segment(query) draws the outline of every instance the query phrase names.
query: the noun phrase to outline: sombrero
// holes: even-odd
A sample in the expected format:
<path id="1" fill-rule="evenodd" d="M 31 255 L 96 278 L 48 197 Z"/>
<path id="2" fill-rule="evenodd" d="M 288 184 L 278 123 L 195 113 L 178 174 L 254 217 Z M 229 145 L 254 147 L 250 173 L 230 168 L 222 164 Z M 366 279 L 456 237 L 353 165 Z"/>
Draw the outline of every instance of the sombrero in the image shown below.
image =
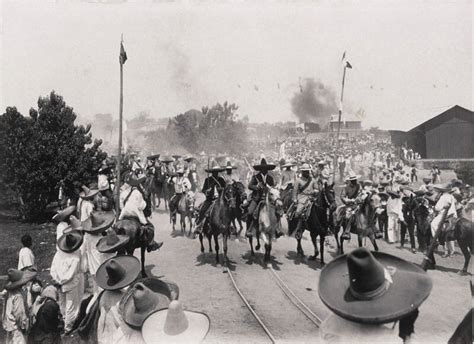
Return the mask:
<path id="1" fill-rule="evenodd" d="M 26 270 L 24 271 L 11 268 L 10 267 L 7 274 L 8 278 L 8 282 L 4 287 L 5 289 L 10 290 L 20 287 L 24 285 L 33 279 L 37 274 L 37 272 L 33 271 Z"/>
<path id="2" fill-rule="evenodd" d="M 393 197 L 396 198 L 400 198 L 400 197 L 399 193 L 391 190 L 388 190 L 387 193 L 388 194 Z"/>
<path id="3" fill-rule="evenodd" d="M 451 191 L 451 185 L 449 183 L 445 183 L 443 184 L 437 184 L 433 185 L 433 187 L 434 189 L 439 191 L 440 192 L 447 192 Z"/>
<path id="4" fill-rule="evenodd" d="M 66 209 L 58 210 L 58 211 L 52 218 L 52 220 L 59 223 L 60 222 L 61 222 L 73 214 L 76 209 L 76 205 L 72 205 L 65 208 Z"/>
<path id="5" fill-rule="evenodd" d="M 201 343 L 209 331 L 210 321 L 207 315 L 203 313 L 183 310 L 180 302 L 175 300 L 170 303 L 168 309 L 161 310 L 151 314 L 144 322 L 142 328 L 142 335 L 146 344 L 156 343 L 160 342 L 167 343 Z"/>
<path id="6" fill-rule="evenodd" d="M 325 165 L 328 163 L 324 160 L 320 160 L 319 162 L 318 160 L 318 165 Z"/>
<path id="7" fill-rule="evenodd" d="M 311 171 L 311 166 L 309 164 L 305 163 L 303 164 L 299 167 L 300 172 L 301 171 Z"/>
<path id="8" fill-rule="evenodd" d="M 110 229 L 106 231 L 106 236 L 99 239 L 96 245 L 98 251 L 102 253 L 108 253 L 115 252 L 119 249 L 124 245 L 128 243 L 130 239 L 130 237 L 126 235 L 119 235 L 113 230 Z"/>
<path id="9" fill-rule="evenodd" d="M 373 184 L 374 183 L 370 180 L 365 180 L 361 183 L 365 186 L 372 186 Z"/>
<path id="10" fill-rule="evenodd" d="M 150 160 L 154 160 L 159 159 L 160 155 L 161 154 L 154 154 L 146 157 L 148 158 L 146 159 Z"/>
<path id="11" fill-rule="evenodd" d="M 124 321 L 129 325 L 136 328 L 140 328 L 147 317 L 152 313 L 168 307 L 171 301 L 177 299 L 179 296 L 179 289 L 177 285 L 173 283 L 168 283 L 157 278 L 146 278 L 136 282 L 133 286 L 129 288 L 124 296 L 123 296 L 119 307 Z"/>
<path id="12" fill-rule="evenodd" d="M 380 181 L 379 185 L 380 183 L 380 187 L 381 186 L 385 187 L 389 185 L 389 182 L 387 181 Z"/>
<path id="13" fill-rule="evenodd" d="M 227 160 L 225 168 L 226 170 L 230 170 L 237 169 L 237 167 L 233 166 L 230 160 Z"/>
<path id="14" fill-rule="evenodd" d="M 432 181 L 432 178 L 428 177 L 424 177 L 422 178 L 423 182 L 427 183 Z"/>
<path id="15" fill-rule="evenodd" d="M 90 218 L 83 223 L 83 230 L 91 234 L 96 234 L 104 231 L 112 225 L 115 219 L 115 213 L 112 211 L 92 211 Z"/>
<path id="16" fill-rule="evenodd" d="M 402 185 L 400 188 L 401 191 L 407 191 L 414 192 L 414 190 L 411 186 L 407 185 Z"/>
<path id="17" fill-rule="evenodd" d="M 287 162 L 284 160 L 283 159 L 281 166 L 282 168 L 286 168 L 291 167 L 296 165 L 293 161 L 289 161 Z"/>
<path id="18" fill-rule="evenodd" d="M 119 255 L 110 258 L 100 265 L 96 273 L 96 281 L 99 287 L 106 290 L 117 290 L 126 287 L 136 280 L 140 271 L 140 262 L 136 257 L 128 255 Z"/>
<path id="19" fill-rule="evenodd" d="M 413 192 L 415 193 L 414 194 L 418 197 L 425 195 L 427 193 L 423 190 L 417 190 Z"/>
<path id="20" fill-rule="evenodd" d="M 360 177 L 361 176 L 351 173 L 346 177 L 346 180 L 350 181 L 354 180 L 358 180 Z"/>
<path id="21" fill-rule="evenodd" d="M 387 197 L 388 199 L 389 195 L 387 192 L 383 191 L 382 192 L 378 192 L 379 197 L 380 196 Z"/>
<path id="22" fill-rule="evenodd" d="M 71 215 L 69 219 L 71 224 L 63 230 L 63 233 L 67 233 L 73 231 L 79 231 L 83 230 L 82 222 L 77 219 L 74 215 Z"/>
<path id="23" fill-rule="evenodd" d="M 360 323 L 378 324 L 392 322 L 402 318 L 416 310 L 430 294 L 432 287 L 432 280 L 420 267 L 392 255 L 379 252 L 370 252 L 365 248 L 359 248 L 346 255 L 341 256 L 331 261 L 321 272 L 319 283 L 319 296 L 324 304 L 339 316 L 348 320 Z"/>
<path id="24" fill-rule="evenodd" d="M 173 158 L 177 160 L 183 156 L 180 155 L 172 155 Z"/>
<path id="25" fill-rule="evenodd" d="M 171 157 L 169 156 L 165 156 L 160 159 L 161 162 L 166 164 L 169 163 L 173 162 L 175 160 Z"/>
<path id="26" fill-rule="evenodd" d="M 194 158 L 195 157 L 189 155 L 187 156 L 186 156 L 182 159 L 185 161 L 189 162 L 193 160 Z"/>
<path id="27" fill-rule="evenodd" d="M 268 164 L 265 158 L 262 158 L 260 164 L 252 166 L 257 171 L 267 171 L 272 170 L 276 168 L 276 165 L 272 164 Z"/>
<path id="28" fill-rule="evenodd" d="M 60 237 L 57 242 L 57 245 L 60 250 L 67 253 L 71 253 L 79 249 L 83 241 L 83 236 L 81 232 L 77 230 L 71 230 Z"/>
<path id="29" fill-rule="evenodd" d="M 209 173 L 216 172 L 222 172 L 226 169 L 225 168 L 219 165 L 218 165 L 216 161 L 213 161 L 213 163 L 211 167 L 206 169 L 205 168 L 205 172 Z"/>
<path id="30" fill-rule="evenodd" d="M 80 198 L 87 200 L 89 200 L 93 198 L 99 191 L 99 190 L 95 188 L 91 188 L 91 189 L 84 185 L 81 187 L 83 191 L 79 193 Z"/>

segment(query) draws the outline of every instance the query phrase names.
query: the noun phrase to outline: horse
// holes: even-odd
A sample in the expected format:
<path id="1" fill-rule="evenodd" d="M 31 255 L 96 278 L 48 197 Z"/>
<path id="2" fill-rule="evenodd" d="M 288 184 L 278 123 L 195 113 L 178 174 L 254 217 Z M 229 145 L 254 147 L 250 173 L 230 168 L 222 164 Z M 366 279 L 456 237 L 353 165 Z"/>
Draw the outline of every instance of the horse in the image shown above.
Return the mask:
<path id="1" fill-rule="evenodd" d="M 282 208 L 282 201 L 280 198 L 279 190 L 271 187 L 267 187 L 264 198 L 264 200 L 259 203 L 257 213 L 258 214 L 255 234 L 257 241 L 256 249 L 259 250 L 260 246 L 260 235 L 263 238 L 265 250 L 264 258 L 264 262 L 270 261 L 270 257 L 272 246 L 272 240 L 275 236 L 276 227 L 280 225 L 280 215 Z M 255 255 L 253 247 L 253 239 L 250 235 L 249 240 L 251 251 L 251 256 Z M 250 213 L 249 216 L 253 216 Z"/>
<path id="2" fill-rule="evenodd" d="M 463 254 L 465 260 L 463 268 L 458 273 L 462 275 L 467 275 L 467 269 L 473 252 L 474 244 L 473 240 L 474 236 L 474 223 L 466 218 L 462 217 L 456 221 L 455 225 L 450 228 L 446 233 L 446 240 L 456 240 Z"/>
<path id="3" fill-rule="evenodd" d="M 197 172 L 192 170 L 192 171 L 189 172 L 188 177 L 188 178 L 191 183 L 191 189 L 195 194 L 198 188 L 199 182 L 199 181 Z"/>
<path id="4" fill-rule="evenodd" d="M 282 192 L 280 193 L 283 205 L 282 205 L 284 213 L 286 214 L 288 211 L 293 202 L 293 195 L 294 189 L 293 185 L 290 184 L 280 191 Z"/>
<path id="5" fill-rule="evenodd" d="M 208 238 L 209 244 L 209 252 L 212 252 L 211 240 L 212 236 L 214 238 L 216 254 L 216 264 L 219 263 L 219 247 L 218 236 L 222 233 L 223 240 L 224 262 L 226 264 L 228 263 L 227 250 L 227 242 L 230 235 L 231 213 L 231 208 L 236 208 L 236 192 L 233 186 L 229 183 L 221 193 L 218 199 L 214 201 L 209 210 L 209 217 L 204 220 L 205 222 L 203 228 L 204 235 Z M 203 239 L 203 233 L 199 233 L 199 238 L 201 246 L 201 252 L 204 252 Z"/>
<path id="6" fill-rule="evenodd" d="M 328 209 L 332 210 L 336 207 L 335 198 L 334 183 L 330 184 L 325 183 L 313 202 L 311 202 L 308 217 L 303 222 L 303 226 L 295 234 L 297 242 L 297 251 L 298 255 L 305 256 L 301 244 L 302 235 L 305 229 L 309 231 L 314 249 L 314 255 L 309 257 L 309 260 L 315 260 L 319 253 L 317 246 L 317 237 L 319 236 L 320 240 L 321 264 L 324 265 L 324 248 L 325 238 L 328 233 L 330 225 L 330 220 L 328 217 Z M 288 225 L 290 233 L 294 231 L 298 224 L 298 219 L 294 217 L 290 218 L 288 216 Z"/>
<path id="7" fill-rule="evenodd" d="M 125 253 L 133 256 L 135 249 L 140 248 L 141 266 L 141 271 L 142 277 L 147 277 L 145 270 L 145 253 L 149 244 L 154 241 L 154 230 L 153 225 L 149 224 L 143 226 L 136 217 L 124 217 L 123 219 L 116 222 L 112 228 L 119 235 L 125 235 L 130 238 L 128 243 L 118 251 L 119 255 Z"/>
<path id="8" fill-rule="evenodd" d="M 186 218 L 189 218 L 190 227 L 188 235 L 190 237 L 193 225 L 193 219 L 195 211 L 195 195 L 193 191 L 189 191 L 183 195 L 180 200 L 178 204 L 177 210 L 177 214 L 180 214 L 180 219 L 181 231 L 184 235 L 186 231 Z M 176 216 L 172 216 L 172 227 L 173 231 L 175 230 Z"/>
<path id="9" fill-rule="evenodd" d="M 378 251 L 378 246 L 375 237 L 375 224 L 377 216 L 377 212 L 380 206 L 380 196 L 375 192 L 369 194 L 359 206 L 353 211 L 346 209 L 346 213 L 343 219 L 336 224 L 334 232 L 338 250 L 340 254 L 344 254 L 343 247 L 344 238 L 339 238 L 339 232 L 342 224 L 344 228 L 348 225 L 350 226 L 350 232 L 357 235 L 359 247 L 362 247 L 362 240 L 365 236 L 369 238 L 375 250 Z"/>
<path id="10" fill-rule="evenodd" d="M 233 186 L 236 193 L 236 202 L 235 207 L 231 207 L 230 212 L 231 210 L 231 222 L 233 227 L 236 228 L 236 220 L 239 226 L 239 230 L 237 235 L 239 236 L 243 229 L 242 220 L 243 214 L 244 212 L 241 206 L 242 206 L 243 202 L 246 198 L 245 187 L 241 182 L 237 181 L 236 181 L 231 185 Z"/>
<path id="11" fill-rule="evenodd" d="M 428 205 L 428 201 L 421 197 L 415 197 L 413 200 L 413 211 L 416 227 L 417 228 L 416 233 L 418 241 L 420 251 L 425 252 L 431 244 L 432 237 L 430 224 L 433 217 L 430 213 Z"/>

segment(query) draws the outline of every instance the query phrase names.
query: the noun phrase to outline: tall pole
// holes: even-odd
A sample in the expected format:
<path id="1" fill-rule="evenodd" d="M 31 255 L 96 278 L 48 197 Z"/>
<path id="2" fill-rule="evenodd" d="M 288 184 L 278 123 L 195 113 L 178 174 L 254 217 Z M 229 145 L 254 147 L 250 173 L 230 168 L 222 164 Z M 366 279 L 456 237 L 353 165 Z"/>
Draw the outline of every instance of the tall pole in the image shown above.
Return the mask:
<path id="1" fill-rule="evenodd" d="M 117 179 L 116 183 L 117 197 L 116 206 L 115 204 L 116 212 L 116 220 L 118 220 L 120 212 L 120 198 L 121 176 L 121 164 L 122 158 L 121 160 L 122 148 L 122 129 L 123 107 L 123 62 L 120 57 L 120 89 L 119 112 L 119 140 L 118 144 L 117 167 Z M 122 45 L 123 39 L 123 34 L 121 43 Z"/>
<path id="2" fill-rule="evenodd" d="M 333 182 L 335 182 L 336 178 L 336 173 L 338 157 L 338 153 L 340 144 L 340 130 L 342 113 L 343 99 L 344 91 L 345 79 L 347 64 L 345 64 L 344 67 L 343 72 L 342 85 L 340 102 L 340 106 L 338 114 L 338 124 L 337 129 L 336 146 L 336 150 L 334 159 L 333 170 Z"/>

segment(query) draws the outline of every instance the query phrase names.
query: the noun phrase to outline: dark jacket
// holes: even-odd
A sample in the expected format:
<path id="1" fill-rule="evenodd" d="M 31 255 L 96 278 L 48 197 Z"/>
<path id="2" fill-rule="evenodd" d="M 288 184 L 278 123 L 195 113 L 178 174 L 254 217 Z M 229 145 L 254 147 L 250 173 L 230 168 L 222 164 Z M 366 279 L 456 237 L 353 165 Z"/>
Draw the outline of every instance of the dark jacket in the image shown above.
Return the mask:
<path id="1" fill-rule="evenodd" d="M 264 192 L 264 187 L 267 186 L 273 187 L 275 186 L 275 182 L 272 176 L 268 174 L 264 176 L 261 172 L 257 174 L 253 175 L 249 184 L 248 188 L 252 191 L 251 195 L 253 199 L 258 201 L 261 199 Z"/>
<path id="2" fill-rule="evenodd" d="M 212 199 L 214 196 L 214 188 L 216 188 L 219 193 L 222 191 L 226 184 L 225 180 L 221 177 L 220 176 L 216 177 L 210 176 L 205 179 L 202 189 L 202 192 L 205 194 L 207 199 Z"/>

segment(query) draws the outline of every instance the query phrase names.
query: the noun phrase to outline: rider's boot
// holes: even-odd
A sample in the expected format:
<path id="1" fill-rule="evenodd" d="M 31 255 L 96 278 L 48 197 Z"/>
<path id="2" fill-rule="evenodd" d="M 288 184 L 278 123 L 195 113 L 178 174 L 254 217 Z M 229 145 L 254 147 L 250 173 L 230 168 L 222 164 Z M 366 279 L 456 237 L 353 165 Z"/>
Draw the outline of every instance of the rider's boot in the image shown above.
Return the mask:
<path id="1" fill-rule="evenodd" d="M 350 219 L 344 229 L 344 231 L 342 235 L 341 236 L 342 239 L 346 240 L 350 240 L 350 230 L 352 222 L 352 219 Z"/>
<path id="2" fill-rule="evenodd" d="M 155 251 L 159 249 L 163 246 L 163 242 L 159 242 L 153 241 L 152 243 L 147 246 L 147 252 L 150 252 Z"/>

